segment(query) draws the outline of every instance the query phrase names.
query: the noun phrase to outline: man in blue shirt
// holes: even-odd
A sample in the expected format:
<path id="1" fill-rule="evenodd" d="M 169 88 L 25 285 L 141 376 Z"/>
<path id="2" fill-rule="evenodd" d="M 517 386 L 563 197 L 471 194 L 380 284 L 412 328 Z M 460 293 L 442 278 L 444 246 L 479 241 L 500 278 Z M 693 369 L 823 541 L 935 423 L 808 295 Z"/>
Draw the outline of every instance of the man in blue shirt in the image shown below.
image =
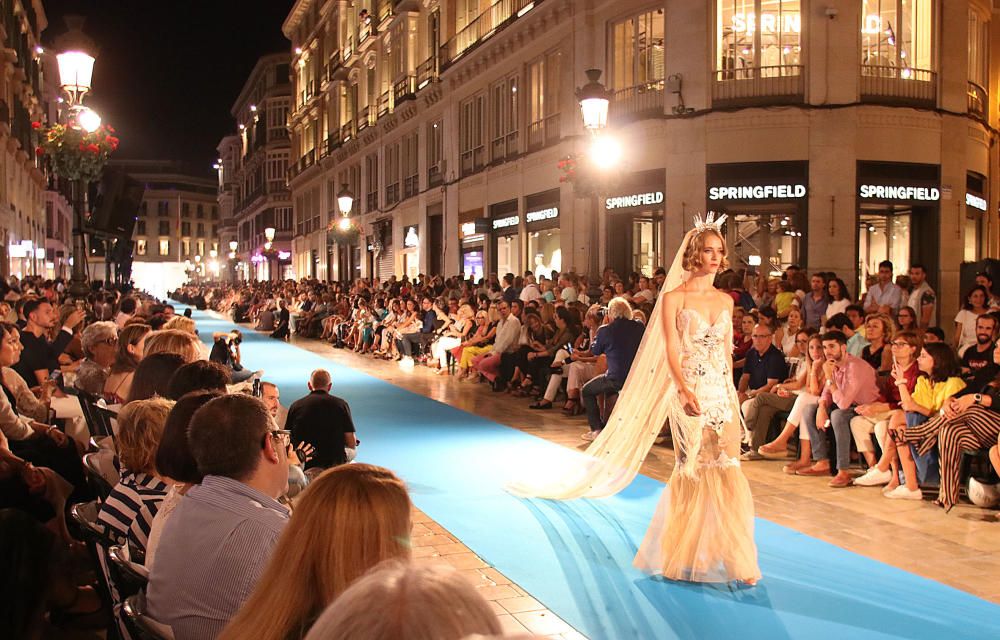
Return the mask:
<path id="1" fill-rule="evenodd" d="M 640 344 L 645 327 L 642 323 L 632 319 L 632 309 L 628 301 L 618 296 L 608 303 L 608 324 L 600 328 L 591 350 L 592 355 L 597 356 L 604 354 L 607 360 L 607 372 L 597 376 L 586 383 L 580 390 L 591 430 L 581 436 L 584 440 L 591 441 L 599 434 L 605 423 L 597 402 L 597 396 L 618 393 L 623 386 Z"/>

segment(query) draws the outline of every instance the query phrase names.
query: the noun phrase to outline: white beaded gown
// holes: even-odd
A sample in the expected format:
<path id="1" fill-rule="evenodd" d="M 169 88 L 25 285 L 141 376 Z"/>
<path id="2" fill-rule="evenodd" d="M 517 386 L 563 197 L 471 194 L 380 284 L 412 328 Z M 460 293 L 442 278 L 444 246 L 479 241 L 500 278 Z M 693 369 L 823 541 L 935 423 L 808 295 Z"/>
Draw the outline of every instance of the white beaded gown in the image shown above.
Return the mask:
<path id="1" fill-rule="evenodd" d="M 668 415 L 676 457 L 674 469 L 633 565 L 645 572 L 676 580 L 703 582 L 756 581 L 760 576 L 754 539 L 754 506 L 748 483 L 740 468 L 739 459 L 742 436 L 738 402 L 730 364 L 732 345 L 732 324 L 729 310 L 723 311 L 713 323 L 692 309 L 680 309 L 676 318 L 682 353 L 680 363 L 685 383 L 698 399 L 702 414 L 694 417 L 686 415 L 673 383 L 665 390 Z"/>

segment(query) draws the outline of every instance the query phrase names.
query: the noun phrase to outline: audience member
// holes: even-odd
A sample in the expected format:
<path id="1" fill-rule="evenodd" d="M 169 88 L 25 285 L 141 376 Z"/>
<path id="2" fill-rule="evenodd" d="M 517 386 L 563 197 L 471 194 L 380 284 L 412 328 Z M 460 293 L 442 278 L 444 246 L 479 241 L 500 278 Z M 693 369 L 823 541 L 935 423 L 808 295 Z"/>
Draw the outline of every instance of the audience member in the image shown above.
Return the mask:
<path id="1" fill-rule="evenodd" d="M 893 265 L 891 261 L 885 260 L 879 263 L 877 283 L 869 288 L 863 304 L 865 313 L 882 313 L 894 318 L 903 303 L 903 290 L 893 282 Z"/>
<path id="2" fill-rule="evenodd" d="M 129 394 L 136 369 L 143 356 L 145 340 L 152 328 L 147 324 L 141 323 L 131 323 L 121 329 L 118 336 L 118 344 L 114 362 L 111 364 L 109 376 L 106 381 L 102 395 L 109 405 L 122 405 Z"/>
<path id="3" fill-rule="evenodd" d="M 31 386 L 44 385 L 48 380 L 50 373 L 59 370 L 59 355 L 63 353 L 74 337 L 74 329 L 83 322 L 86 313 L 76 308 L 67 318 L 66 323 L 53 341 L 49 342 L 48 335 L 55 327 L 56 317 L 51 304 L 44 300 L 34 299 L 25 303 L 22 310 L 26 323 L 19 337 L 24 348 L 20 360 L 14 368 Z"/>
<path id="4" fill-rule="evenodd" d="M 195 412 L 188 430 L 189 443 L 200 473 L 204 476 L 201 483 L 190 488 L 164 526 L 157 551 L 157 560 L 151 569 L 147 594 L 149 611 L 153 619 L 170 626 L 178 640 L 207 640 L 217 638 L 256 586 L 288 518 L 287 509 L 276 500 L 288 487 L 287 457 L 288 432 L 274 430 L 273 421 L 265 406 L 254 397 L 238 394 L 214 398 Z"/>
<path id="5" fill-rule="evenodd" d="M 118 343 L 118 331 L 115 323 L 108 321 L 90 323 L 81 333 L 81 341 L 85 356 L 78 369 L 75 382 L 76 388 L 92 395 L 99 396 L 103 394 L 104 388 L 110 373 L 110 369 L 116 358 Z"/>
<path id="6" fill-rule="evenodd" d="M 302 637 L 330 604 L 352 584 L 380 562 L 393 559 L 407 560 L 410 556 L 411 505 L 405 484 L 388 469 L 365 464 L 355 464 L 331 469 L 316 478 L 298 500 L 295 509 L 255 589 L 239 613 L 220 636 L 220 640 L 236 640 L 252 637 L 256 640 L 282 640 Z M 385 603 L 380 600 L 371 600 L 375 608 L 383 609 Z"/>
<path id="7" fill-rule="evenodd" d="M 170 381 L 174 373 L 185 364 L 185 360 L 182 356 L 175 353 L 161 352 L 144 357 L 135 371 L 127 398 L 127 402 L 152 398 L 158 396 L 167 398 Z"/>
<path id="8" fill-rule="evenodd" d="M 737 390 L 741 405 L 752 399 L 758 394 L 770 392 L 774 386 L 787 377 L 788 371 L 784 354 L 773 343 L 773 331 L 767 326 L 763 324 L 757 324 L 753 329 L 752 336 L 753 348 L 747 353 L 741 377 L 737 386 Z"/>
<path id="9" fill-rule="evenodd" d="M 611 300 L 608 306 L 608 323 L 598 331 L 590 352 L 594 356 L 605 355 L 607 359 L 607 372 L 594 377 L 581 388 L 581 396 L 586 410 L 590 431 L 582 436 L 585 440 L 592 441 L 604 427 L 604 420 L 597 402 L 598 396 L 616 394 L 622 389 L 640 344 L 645 327 L 640 323 L 632 319 L 632 309 L 626 299 L 618 297 Z"/>
<path id="10" fill-rule="evenodd" d="M 177 401 L 184 395 L 193 391 L 213 391 L 226 392 L 226 385 L 231 383 L 229 370 L 221 364 L 204 360 L 200 360 L 183 365 L 175 371 L 168 382 L 166 397 Z"/>
<path id="11" fill-rule="evenodd" d="M 182 356 L 186 363 L 193 362 L 202 358 L 202 352 L 201 343 L 195 335 L 187 332 L 175 329 L 164 329 L 151 332 L 146 338 L 144 345 L 144 358 L 160 353 L 173 353 Z"/>
<path id="12" fill-rule="evenodd" d="M 395 640 L 402 638 L 409 640 L 459 640 L 479 634 L 499 635 L 503 632 L 497 615 L 476 588 L 455 569 L 445 564 L 415 564 L 391 561 L 380 566 L 357 581 L 329 606 L 312 627 L 305 640 Z"/>
<path id="13" fill-rule="evenodd" d="M 955 327 L 953 344 L 958 354 L 963 354 L 970 347 L 976 343 L 976 322 L 978 317 L 988 312 L 987 302 L 988 296 L 986 288 L 976 285 L 965 295 L 963 307 L 955 317 Z"/>
<path id="14" fill-rule="evenodd" d="M 321 470 L 348 462 L 348 449 L 356 449 L 357 443 L 355 428 L 348 403 L 343 399 L 330 393 L 332 382 L 329 372 L 323 369 L 318 369 L 312 372 L 308 385 L 310 393 L 292 404 L 288 410 L 287 427 L 291 434 L 291 441 L 296 448 L 305 443 L 315 450 L 312 459 L 305 463 L 306 470 L 314 469 Z"/>

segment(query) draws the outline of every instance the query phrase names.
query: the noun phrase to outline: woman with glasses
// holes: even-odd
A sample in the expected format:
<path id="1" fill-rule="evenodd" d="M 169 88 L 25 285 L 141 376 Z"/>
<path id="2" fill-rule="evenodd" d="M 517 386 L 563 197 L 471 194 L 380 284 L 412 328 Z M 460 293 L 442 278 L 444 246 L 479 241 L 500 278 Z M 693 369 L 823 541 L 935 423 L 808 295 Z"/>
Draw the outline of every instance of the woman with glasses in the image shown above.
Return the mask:
<path id="1" fill-rule="evenodd" d="M 103 393 L 105 384 L 110 374 L 110 368 L 116 358 L 118 347 L 118 330 L 114 322 L 107 321 L 93 323 L 86 327 L 81 334 L 81 342 L 86 356 L 78 368 L 75 384 L 76 388 L 89 394 L 97 396 Z"/>
<path id="2" fill-rule="evenodd" d="M 805 411 L 815 410 L 826 379 L 823 367 L 824 358 L 821 337 L 817 334 L 807 335 L 803 338 L 803 331 L 795 337 L 800 341 L 804 339 L 806 344 L 799 342 L 799 346 L 804 349 L 805 356 L 797 371 L 805 371 L 805 381 L 794 396 L 789 393 L 786 387 L 778 390 L 777 395 L 789 394 L 784 399 L 786 406 L 791 399 L 788 417 L 782 430 L 778 437 L 758 448 L 757 452 L 763 457 L 773 459 L 787 458 L 788 444 L 792 435 L 798 431 L 799 439 L 799 457 L 797 461 L 784 466 L 783 471 L 792 475 L 799 469 L 811 466 L 811 448 L 808 431 L 801 418 Z"/>
<path id="3" fill-rule="evenodd" d="M 917 321 L 916 313 L 914 309 L 908 306 L 902 306 L 897 315 L 898 331 L 908 331 L 919 332 L 920 330 Z"/>
<path id="4" fill-rule="evenodd" d="M 888 440 L 889 420 L 893 412 L 900 409 L 902 387 L 895 384 L 896 377 L 906 381 L 905 389 L 910 395 L 914 392 L 919 378 L 923 375 L 917 362 L 917 357 L 923 347 L 919 334 L 913 331 L 899 331 L 890 344 L 893 361 L 892 376 L 878 378 L 880 394 L 885 401 L 858 406 L 854 411 L 858 414 L 851 421 L 850 425 L 856 446 L 869 468 L 863 475 L 853 480 L 856 486 L 878 486 L 888 484 L 892 478 L 898 477 L 899 466 L 895 446 Z M 873 432 L 882 452 L 882 458 L 876 460 L 871 438 Z"/>

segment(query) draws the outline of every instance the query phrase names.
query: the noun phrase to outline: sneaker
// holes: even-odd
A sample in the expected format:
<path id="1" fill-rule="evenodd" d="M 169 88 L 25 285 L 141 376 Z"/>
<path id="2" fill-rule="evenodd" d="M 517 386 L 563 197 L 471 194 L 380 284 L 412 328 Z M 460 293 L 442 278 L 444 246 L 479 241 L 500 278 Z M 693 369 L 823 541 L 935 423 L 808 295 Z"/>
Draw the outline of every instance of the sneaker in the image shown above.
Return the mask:
<path id="1" fill-rule="evenodd" d="M 913 490 L 908 489 L 905 485 L 901 485 L 895 489 L 884 494 L 886 498 L 892 499 L 911 500 L 915 500 L 917 501 L 922 500 L 922 493 L 919 489 Z"/>
<path id="2" fill-rule="evenodd" d="M 411 369 L 414 367 L 414 362 L 413 358 L 409 357 L 404 357 L 399 360 L 399 367 Z"/>
<path id="3" fill-rule="evenodd" d="M 581 439 L 590 442 L 594 441 L 599 434 L 600 434 L 600 430 L 589 431 L 581 434 Z"/>
<path id="4" fill-rule="evenodd" d="M 761 454 L 754 450 L 750 450 L 742 453 L 740 456 L 740 461 L 753 461 L 762 460 L 765 458 Z"/>
<path id="5" fill-rule="evenodd" d="M 876 467 L 871 467 L 862 475 L 854 480 L 854 485 L 865 486 L 878 486 L 888 484 L 892 478 L 891 470 L 881 471 Z"/>

